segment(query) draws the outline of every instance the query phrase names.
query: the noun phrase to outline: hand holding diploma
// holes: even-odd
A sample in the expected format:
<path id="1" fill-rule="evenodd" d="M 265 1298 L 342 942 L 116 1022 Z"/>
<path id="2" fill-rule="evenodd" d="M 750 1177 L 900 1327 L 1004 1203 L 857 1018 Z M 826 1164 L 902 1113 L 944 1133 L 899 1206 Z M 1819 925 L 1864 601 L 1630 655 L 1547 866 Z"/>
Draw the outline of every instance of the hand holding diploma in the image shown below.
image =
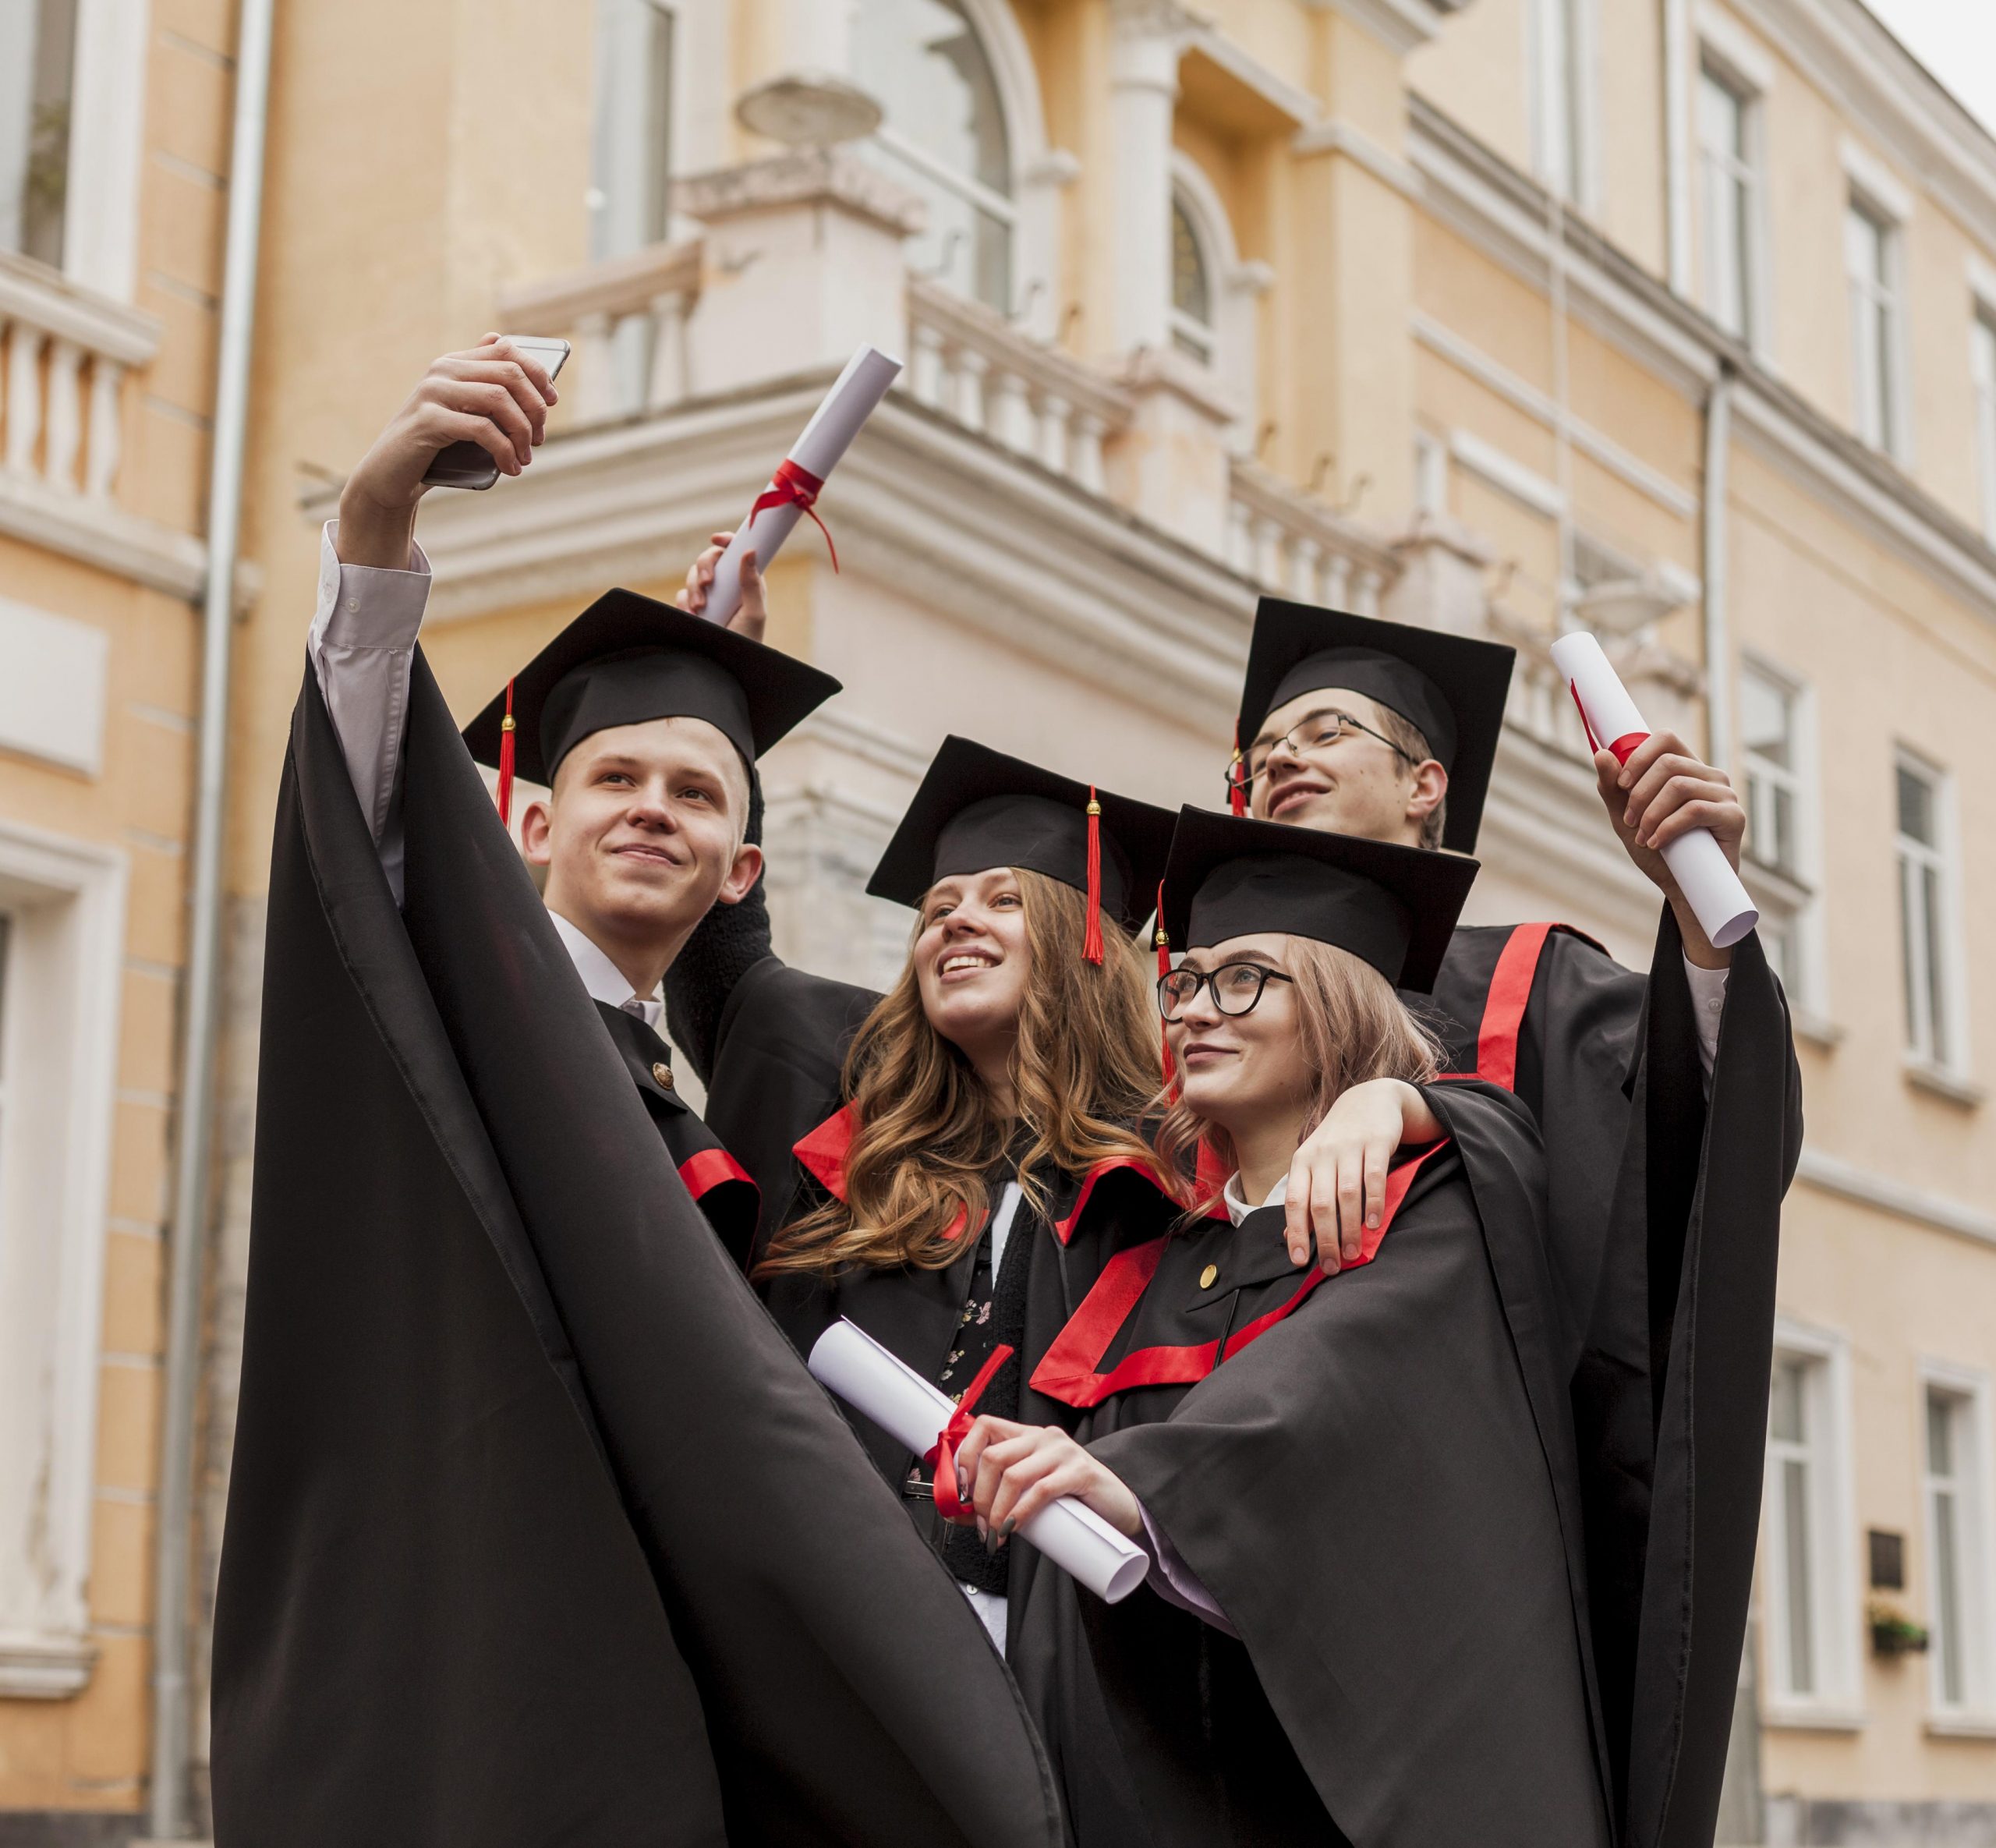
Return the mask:
<path id="1" fill-rule="evenodd" d="M 856 351 L 741 525 L 727 543 L 701 602 L 686 605 L 716 623 L 728 625 L 742 599 L 742 556 L 752 550 L 766 568 L 800 519 L 808 513 L 816 520 L 813 504 L 830 474 L 902 370 L 901 363 L 869 345 Z"/>
<path id="2" fill-rule="evenodd" d="M 1758 913 L 1736 870 L 1746 816 L 1724 773 L 1690 756 L 1672 733 L 1651 734 L 1594 635 L 1582 632 L 1560 637 L 1551 647 L 1555 664 L 1566 678 L 1594 745 L 1602 798 L 1630 855 L 1672 902 L 1691 961 L 1715 967 L 1729 960 L 1729 949 L 1755 927 Z"/>
<path id="3" fill-rule="evenodd" d="M 807 1363 L 810 1372 L 830 1390 L 921 1457 L 943 1450 L 959 1412 L 954 1402 L 854 1324 L 843 1319 L 829 1327 L 814 1345 Z M 1148 1555 L 1088 1507 L 1073 1498 L 1050 1499 L 1042 1495 L 1017 1526 L 1018 1534 L 1106 1602 L 1119 1602 L 1143 1581 L 1149 1569 Z M 979 1427 L 1003 1426 L 1003 1421 L 982 1419 Z M 945 1463 L 954 1475 L 958 1466 L 950 1458 Z M 939 1502 L 947 1494 L 939 1487 Z"/>

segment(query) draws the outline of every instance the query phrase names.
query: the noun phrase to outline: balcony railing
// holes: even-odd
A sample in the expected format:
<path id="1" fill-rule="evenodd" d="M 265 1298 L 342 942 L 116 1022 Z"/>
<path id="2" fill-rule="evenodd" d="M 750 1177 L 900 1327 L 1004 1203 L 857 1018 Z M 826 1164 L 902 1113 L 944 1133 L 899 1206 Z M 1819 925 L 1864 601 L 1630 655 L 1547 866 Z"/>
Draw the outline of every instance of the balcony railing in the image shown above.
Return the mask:
<path id="1" fill-rule="evenodd" d="M 908 306 L 912 352 L 908 387 L 916 400 L 1021 455 L 1031 458 L 1092 494 L 1104 491 L 1103 447 L 1106 439 L 1128 426 L 1134 409 L 1127 391 L 1061 350 L 1028 338 L 998 314 L 924 278 L 909 279 Z"/>
<path id="2" fill-rule="evenodd" d="M 701 286 L 704 250 L 701 239 L 656 245 L 502 293 L 497 303 L 501 320 L 514 331 L 570 338 L 575 349 L 563 382 L 573 384 L 579 422 L 594 423 L 637 410 L 661 410 L 688 395 L 686 322 Z"/>
<path id="3" fill-rule="evenodd" d="M 1375 534 L 1311 495 L 1293 487 L 1253 462 L 1237 456 L 1231 464 L 1228 563 L 1272 594 L 1370 616 L 1377 616 L 1382 593 L 1398 569 L 1393 552 Z"/>
<path id="4" fill-rule="evenodd" d="M 122 398 L 129 369 L 148 361 L 157 348 L 157 330 L 147 316 L 70 289 L 40 267 L 0 255 L 0 468 L 9 478 L 37 483 L 61 495 L 108 504 L 114 496 L 121 458 Z"/>

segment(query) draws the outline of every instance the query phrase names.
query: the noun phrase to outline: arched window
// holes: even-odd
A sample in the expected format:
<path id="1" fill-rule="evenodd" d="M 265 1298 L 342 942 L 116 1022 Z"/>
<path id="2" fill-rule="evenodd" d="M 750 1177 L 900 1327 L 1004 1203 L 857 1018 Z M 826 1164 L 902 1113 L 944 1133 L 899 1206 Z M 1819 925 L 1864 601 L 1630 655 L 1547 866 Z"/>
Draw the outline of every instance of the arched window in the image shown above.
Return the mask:
<path id="1" fill-rule="evenodd" d="M 1011 143 L 993 62 L 964 0 L 862 0 L 854 24 L 851 68 L 856 80 L 883 106 L 883 124 L 862 150 L 926 201 L 927 228 L 909 244 L 910 265 L 1007 315 L 1013 312 L 1013 239 L 1017 221 Z"/>
<path id="2" fill-rule="evenodd" d="M 1214 357 L 1216 339 L 1212 267 L 1194 213 L 1181 189 L 1174 189 L 1172 206 L 1172 340 L 1177 349 L 1202 363 L 1210 365 Z"/>

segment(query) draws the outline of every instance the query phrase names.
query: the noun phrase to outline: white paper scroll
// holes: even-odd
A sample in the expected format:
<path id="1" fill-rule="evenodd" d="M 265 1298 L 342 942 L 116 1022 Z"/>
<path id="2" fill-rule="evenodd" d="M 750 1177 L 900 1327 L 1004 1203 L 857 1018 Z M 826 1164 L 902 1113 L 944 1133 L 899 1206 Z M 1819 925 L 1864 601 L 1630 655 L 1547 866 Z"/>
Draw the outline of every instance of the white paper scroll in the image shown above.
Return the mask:
<path id="1" fill-rule="evenodd" d="M 950 1399 L 851 1322 L 843 1319 L 830 1326 L 812 1346 L 808 1368 L 822 1383 L 918 1456 L 932 1449 L 956 1409 Z M 1078 1500 L 1064 1497 L 1048 1506 L 1019 1529 L 1019 1534 L 1082 1584 L 1108 1602 L 1118 1602 L 1141 1584 L 1148 1571 L 1148 1555 Z"/>
<path id="2" fill-rule="evenodd" d="M 860 347 L 829 391 L 785 460 L 820 483 L 827 479 L 902 370 L 902 363 L 867 344 Z M 744 520 L 719 562 L 702 614 L 710 621 L 725 625 L 740 606 L 741 553 L 752 547 L 765 572 L 804 512 L 795 502 L 765 508 Z M 780 485 L 773 476 L 770 485 L 773 490 Z"/>
<path id="3" fill-rule="evenodd" d="M 1719 948 L 1730 947 L 1747 935 L 1757 924 L 1758 911 L 1714 835 L 1699 828 L 1665 845 L 1662 855 L 1711 942 Z M 1594 738 L 1621 759 L 1650 734 L 1646 724 L 1594 634 L 1577 631 L 1552 642 L 1551 651 L 1555 664 L 1566 678 Z"/>

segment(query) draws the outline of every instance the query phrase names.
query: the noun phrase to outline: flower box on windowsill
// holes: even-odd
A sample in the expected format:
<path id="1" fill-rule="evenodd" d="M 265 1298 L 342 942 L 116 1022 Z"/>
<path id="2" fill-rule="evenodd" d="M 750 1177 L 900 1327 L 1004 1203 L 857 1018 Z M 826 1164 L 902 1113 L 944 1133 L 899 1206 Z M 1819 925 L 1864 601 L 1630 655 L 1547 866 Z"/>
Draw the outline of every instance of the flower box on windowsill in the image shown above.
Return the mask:
<path id="1" fill-rule="evenodd" d="M 1930 1632 L 1889 1605 L 1875 1601 L 1867 1612 L 1867 1624 L 1873 1653 L 1880 1658 L 1889 1659 L 1926 1652 L 1931 1642 Z"/>

